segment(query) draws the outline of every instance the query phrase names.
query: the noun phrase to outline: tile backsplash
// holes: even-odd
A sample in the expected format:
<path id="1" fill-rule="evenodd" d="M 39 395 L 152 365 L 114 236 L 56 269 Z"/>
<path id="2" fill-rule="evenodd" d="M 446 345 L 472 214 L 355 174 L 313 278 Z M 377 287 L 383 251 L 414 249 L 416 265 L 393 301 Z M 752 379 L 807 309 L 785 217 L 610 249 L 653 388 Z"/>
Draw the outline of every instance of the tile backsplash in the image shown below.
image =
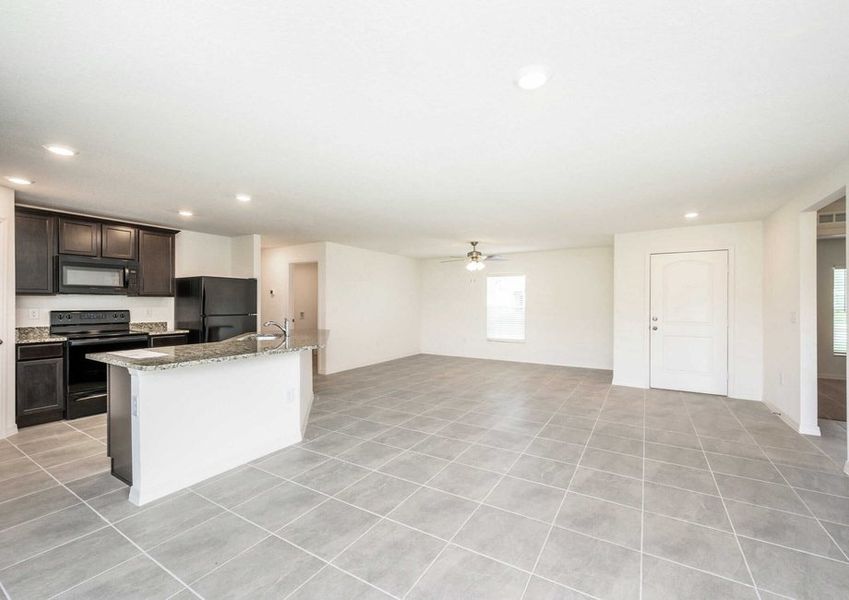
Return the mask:
<path id="1" fill-rule="evenodd" d="M 166 321 L 171 329 L 174 323 L 174 298 L 154 297 L 131 297 L 115 295 L 67 295 L 45 296 L 28 296 L 18 295 L 16 299 L 16 327 L 49 326 L 49 314 L 51 310 L 106 310 L 129 309 L 132 322 Z"/>

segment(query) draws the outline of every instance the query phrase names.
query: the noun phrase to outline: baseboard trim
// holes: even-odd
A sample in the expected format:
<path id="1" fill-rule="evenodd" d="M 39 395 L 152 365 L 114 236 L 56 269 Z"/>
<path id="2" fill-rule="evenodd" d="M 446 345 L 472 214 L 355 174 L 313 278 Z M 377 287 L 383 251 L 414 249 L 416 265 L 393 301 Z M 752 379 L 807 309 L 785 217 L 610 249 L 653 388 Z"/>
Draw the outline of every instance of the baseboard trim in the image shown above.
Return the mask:
<path id="1" fill-rule="evenodd" d="M 819 426 L 811 427 L 803 427 L 798 423 L 769 402 L 762 400 L 763 403 L 786 424 L 799 433 L 805 435 L 810 435 L 818 437 L 821 437 L 821 432 Z"/>

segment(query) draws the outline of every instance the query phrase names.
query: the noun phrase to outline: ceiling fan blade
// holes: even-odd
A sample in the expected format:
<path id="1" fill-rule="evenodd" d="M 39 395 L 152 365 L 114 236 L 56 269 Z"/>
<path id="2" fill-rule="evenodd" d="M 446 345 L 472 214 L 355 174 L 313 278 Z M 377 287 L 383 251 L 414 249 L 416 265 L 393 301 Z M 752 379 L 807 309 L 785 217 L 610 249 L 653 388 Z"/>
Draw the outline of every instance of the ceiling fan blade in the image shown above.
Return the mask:
<path id="1" fill-rule="evenodd" d="M 452 258 L 444 259 L 440 261 L 441 263 L 454 262 L 464 261 L 468 260 L 464 257 L 455 257 L 457 258 Z"/>
<path id="2" fill-rule="evenodd" d="M 491 255 L 482 260 L 489 261 L 508 261 L 511 259 L 498 255 Z"/>

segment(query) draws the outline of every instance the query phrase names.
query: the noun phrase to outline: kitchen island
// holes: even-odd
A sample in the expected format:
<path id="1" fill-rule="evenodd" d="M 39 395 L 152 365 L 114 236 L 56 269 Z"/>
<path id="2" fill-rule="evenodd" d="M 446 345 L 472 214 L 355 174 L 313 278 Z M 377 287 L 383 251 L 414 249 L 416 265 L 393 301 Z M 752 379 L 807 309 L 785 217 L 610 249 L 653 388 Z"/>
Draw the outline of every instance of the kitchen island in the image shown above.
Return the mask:
<path id="1" fill-rule="evenodd" d="M 88 354 L 86 358 L 108 364 L 108 454 L 112 460 L 112 474 L 131 485 L 129 499 L 133 504 L 142 505 L 273 452 L 301 441 L 312 403 L 312 350 L 325 347 L 327 331 L 294 332 L 287 338 L 259 339 L 255 336 L 241 336 L 227 341 L 121 352 Z"/>

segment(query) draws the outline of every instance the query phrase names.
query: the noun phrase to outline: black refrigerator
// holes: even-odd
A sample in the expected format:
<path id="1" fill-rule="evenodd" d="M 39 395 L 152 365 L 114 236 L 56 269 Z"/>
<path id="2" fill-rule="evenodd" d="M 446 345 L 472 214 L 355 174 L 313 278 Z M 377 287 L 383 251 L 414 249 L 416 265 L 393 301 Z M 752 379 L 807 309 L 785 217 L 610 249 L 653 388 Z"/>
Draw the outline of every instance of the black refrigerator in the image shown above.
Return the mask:
<path id="1" fill-rule="evenodd" d="M 199 276 L 176 278 L 175 322 L 176 328 L 189 330 L 189 343 L 195 343 L 222 341 L 246 333 L 257 331 L 257 279 Z"/>

